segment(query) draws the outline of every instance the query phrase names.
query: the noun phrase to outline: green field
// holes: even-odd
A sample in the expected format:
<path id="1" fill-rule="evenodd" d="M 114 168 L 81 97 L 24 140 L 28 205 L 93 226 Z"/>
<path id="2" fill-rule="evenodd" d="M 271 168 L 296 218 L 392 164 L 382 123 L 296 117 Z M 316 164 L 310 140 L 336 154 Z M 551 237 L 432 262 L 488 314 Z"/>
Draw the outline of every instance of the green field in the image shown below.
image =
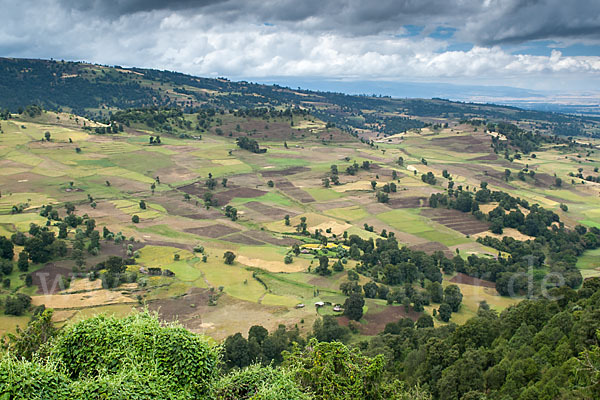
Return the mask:
<path id="1" fill-rule="evenodd" d="M 577 263 L 577 267 L 585 270 L 596 269 L 600 268 L 600 248 L 595 250 L 588 250 L 584 252 L 583 256 L 579 258 Z"/>

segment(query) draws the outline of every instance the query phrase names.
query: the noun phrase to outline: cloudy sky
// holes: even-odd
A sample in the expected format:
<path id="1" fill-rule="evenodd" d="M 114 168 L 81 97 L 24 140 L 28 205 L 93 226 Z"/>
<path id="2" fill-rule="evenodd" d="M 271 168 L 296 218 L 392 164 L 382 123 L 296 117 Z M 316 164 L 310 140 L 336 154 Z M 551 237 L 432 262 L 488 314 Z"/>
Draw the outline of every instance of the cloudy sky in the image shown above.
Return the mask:
<path id="1" fill-rule="evenodd" d="M 438 82 L 462 84 L 508 86 L 535 89 L 567 91 L 600 89 L 600 0 L 211 0 L 0 0 L 2 23 L 0 27 L 0 56 L 81 60 L 104 64 L 169 69 L 202 76 L 225 76 L 235 80 L 272 81 L 291 82 L 295 79 L 363 81 L 416 82 Z"/>

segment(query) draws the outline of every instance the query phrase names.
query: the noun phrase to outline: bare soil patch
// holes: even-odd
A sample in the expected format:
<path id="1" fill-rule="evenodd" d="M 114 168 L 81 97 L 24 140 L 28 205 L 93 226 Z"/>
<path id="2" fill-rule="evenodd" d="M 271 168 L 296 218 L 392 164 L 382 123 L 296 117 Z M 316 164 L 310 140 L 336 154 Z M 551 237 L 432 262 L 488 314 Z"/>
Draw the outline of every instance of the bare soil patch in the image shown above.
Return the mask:
<path id="1" fill-rule="evenodd" d="M 301 241 L 293 238 L 287 237 L 275 237 L 266 232 L 262 231 L 249 231 L 244 234 L 273 245 L 290 247 L 291 246 L 302 243 Z"/>
<path id="2" fill-rule="evenodd" d="M 147 240 L 142 244 L 147 245 L 169 247 L 180 248 L 179 249 L 192 251 L 194 246 L 188 244 L 173 242 L 165 241 L 151 240 Z"/>
<path id="3" fill-rule="evenodd" d="M 228 177 L 228 187 L 257 187 L 260 185 L 264 185 L 264 181 L 258 174 L 252 173 L 248 173 L 244 174 L 241 174 Z"/>
<path id="4" fill-rule="evenodd" d="M 372 336 L 381 333 L 385 328 L 386 324 L 393 322 L 397 322 L 403 318 L 409 318 L 415 321 L 420 317 L 421 313 L 418 313 L 412 310 L 406 312 L 404 306 L 385 306 L 382 312 L 369 312 L 362 318 L 368 323 L 364 324 L 355 324 L 361 334 Z M 344 316 L 338 317 L 338 322 L 342 325 L 347 326 L 349 322 L 348 318 Z"/>
<path id="5" fill-rule="evenodd" d="M 221 214 L 213 210 L 204 210 L 200 209 L 199 211 L 193 214 L 181 215 L 184 217 L 197 220 L 215 219 L 221 217 Z"/>
<path id="6" fill-rule="evenodd" d="M 195 196 L 202 197 L 203 195 L 207 190 L 203 182 L 195 182 L 190 184 L 178 187 L 178 189 L 184 192 Z"/>
<path id="7" fill-rule="evenodd" d="M 469 161 L 494 161 L 498 159 L 498 156 L 495 154 L 487 154 L 489 155 L 481 156 L 469 159 Z"/>
<path id="8" fill-rule="evenodd" d="M 491 168 L 480 165 L 478 165 L 476 169 L 472 168 L 471 170 L 475 173 L 475 178 L 479 180 L 484 181 L 496 186 L 507 189 L 514 189 L 506 182 L 504 173 Z"/>
<path id="9" fill-rule="evenodd" d="M 218 192 L 214 192 L 213 198 L 217 201 L 218 205 L 221 206 L 228 204 L 233 198 L 252 198 L 259 197 L 267 193 L 266 191 L 247 187 L 238 187 Z M 193 196 L 201 197 L 208 191 L 203 182 L 197 182 L 179 187 L 178 189 Z"/>
<path id="10" fill-rule="evenodd" d="M 41 269 L 32 273 L 33 284 L 38 287 L 37 293 L 42 294 L 53 294 L 58 292 L 63 289 L 60 286 L 61 277 L 67 277 L 73 272 L 69 268 L 58 266 L 54 263 L 48 263 Z"/>
<path id="11" fill-rule="evenodd" d="M 237 120 L 234 122 L 229 122 L 225 123 L 220 127 L 226 135 L 230 135 L 235 138 L 242 136 L 248 136 L 255 139 L 264 139 L 268 141 L 297 140 L 301 138 L 317 140 L 323 139 L 328 141 L 339 142 L 351 142 L 356 140 L 353 136 L 336 128 L 325 130 L 318 129 L 317 132 L 312 132 L 311 129 L 300 129 L 290 126 L 290 122 L 276 121 L 266 121 L 262 119 L 253 118 L 249 118 L 244 121 Z M 235 126 L 239 123 L 241 129 L 237 130 Z M 249 136 L 247 132 L 257 132 Z M 264 128 L 268 125 L 268 129 Z"/>
<path id="12" fill-rule="evenodd" d="M 323 202 L 317 203 L 313 206 L 319 211 L 325 211 L 337 208 L 353 207 L 356 204 L 351 201 L 347 200 L 334 200 L 336 201 L 327 202 Z"/>
<path id="13" fill-rule="evenodd" d="M 393 175 L 394 170 L 386 168 L 382 168 L 378 170 L 377 171 L 377 175 L 391 178 Z M 399 179 L 400 178 L 407 176 L 404 173 L 397 171 L 395 171 Z"/>
<path id="14" fill-rule="evenodd" d="M 287 176 L 310 171 L 310 169 L 306 167 L 302 166 L 296 166 L 298 167 L 293 167 L 282 170 L 265 170 L 261 171 L 261 175 L 266 178 L 277 177 Z"/>
<path id="15" fill-rule="evenodd" d="M 375 161 L 381 162 L 385 162 L 386 161 L 384 158 L 367 153 L 363 152 L 359 152 L 359 155 L 360 157 Z M 371 165 L 372 168 L 375 165 Z M 378 166 L 374 167 L 376 168 L 380 167 Z"/>
<path id="16" fill-rule="evenodd" d="M 365 210 L 370 214 L 375 215 L 386 212 L 391 211 L 391 208 L 385 205 L 384 203 L 373 202 L 368 204 L 364 205 Z"/>
<path id="17" fill-rule="evenodd" d="M 548 174 L 544 173 L 536 173 L 535 176 L 535 185 L 541 187 L 545 187 L 547 188 L 555 184 L 555 182 L 556 178 Z"/>
<path id="18" fill-rule="evenodd" d="M 433 253 L 437 251 L 442 251 L 448 257 L 452 257 L 452 253 L 448 247 L 438 242 L 426 242 L 428 243 L 423 243 L 415 245 L 409 246 L 410 249 L 417 251 L 422 251 L 429 254 Z"/>
<path id="19" fill-rule="evenodd" d="M 436 138 L 431 139 L 431 143 L 436 146 L 442 147 L 449 150 L 465 153 L 489 153 L 491 141 L 489 137 L 485 137 L 473 134 L 466 136 L 465 135 Z"/>
<path id="20" fill-rule="evenodd" d="M 292 212 L 271 206 L 256 201 L 252 201 L 245 204 L 245 206 L 264 215 L 272 219 L 283 219 L 286 215 L 290 215 L 290 218 L 298 214 L 293 212 Z"/>
<path id="21" fill-rule="evenodd" d="M 428 197 L 402 197 L 400 198 L 392 198 L 388 201 L 387 205 L 393 209 L 410 208 L 428 207 Z"/>
<path id="22" fill-rule="evenodd" d="M 202 227 L 186 229 L 185 231 L 194 234 L 201 236 L 212 238 L 217 238 L 234 233 L 241 231 L 236 228 L 221 224 L 216 224 L 205 227 Z"/>
<path id="23" fill-rule="evenodd" d="M 494 282 L 489 281 L 469 276 L 463 273 L 456 273 L 458 274 L 449 281 L 453 283 L 464 284 L 475 286 L 481 286 L 495 289 L 496 286 Z"/>
<path id="24" fill-rule="evenodd" d="M 241 233 L 236 233 L 229 236 L 220 239 L 225 240 L 229 242 L 241 244 L 246 245 L 264 245 L 265 243 L 257 240 L 251 237 L 245 235 Z"/>
<path id="25" fill-rule="evenodd" d="M 268 192 L 261 190 L 252 188 L 244 187 L 239 187 L 215 194 L 215 198 L 217 199 L 219 205 L 225 205 L 230 202 L 234 198 L 251 198 L 260 197 Z"/>
<path id="26" fill-rule="evenodd" d="M 289 181 L 285 179 L 281 179 L 276 182 L 275 185 L 277 188 L 281 190 L 288 195 L 296 199 L 302 203 L 309 203 L 315 201 L 313 197 L 308 193 L 297 187 Z"/>
<path id="27" fill-rule="evenodd" d="M 203 289 L 195 287 L 189 289 L 185 295 L 177 298 L 164 299 L 147 302 L 147 306 L 150 311 L 157 311 L 161 319 L 169 322 L 173 322 L 177 321 L 182 322 L 179 318 L 186 318 L 199 312 L 199 308 L 208 306 L 209 297 L 210 293 L 208 289 Z"/>

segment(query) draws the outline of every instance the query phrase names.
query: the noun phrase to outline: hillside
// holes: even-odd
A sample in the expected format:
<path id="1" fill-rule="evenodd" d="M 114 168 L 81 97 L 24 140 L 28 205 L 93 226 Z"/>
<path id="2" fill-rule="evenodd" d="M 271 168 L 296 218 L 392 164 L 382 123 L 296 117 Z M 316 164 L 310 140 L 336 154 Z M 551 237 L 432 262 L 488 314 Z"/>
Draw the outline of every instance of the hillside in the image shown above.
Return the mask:
<path id="1" fill-rule="evenodd" d="M 409 129 L 422 127 L 424 123 L 435 124 L 445 118 L 466 119 L 477 117 L 496 122 L 501 121 L 518 123 L 526 129 L 566 136 L 600 135 L 600 121 L 596 118 L 526 110 L 511 107 L 453 102 L 440 99 L 394 99 L 387 97 L 353 96 L 328 92 L 319 92 L 242 82 L 232 82 L 226 79 L 199 78 L 174 72 L 134 68 L 111 67 L 72 62 L 0 58 L 0 108 L 5 108 L 13 112 L 30 104 L 37 104 L 47 109 L 71 112 L 75 114 L 107 120 L 111 112 L 121 109 L 154 106 L 177 107 L 188 110 L 204 107 L 223 109 L 233 109 L 267 107 L 303 107 L 321 119 L 358 134 L 375 135 L 386 135 L 400 133 Z"/>
<path id="2" fill-rule="evenodd" d="M 592 135 L 571 136 L 542 134 L 567 126 L 593 131 L 596 122 L 565 115 L 524 111 L 507 107 L 453 103 L 442 100 L 401 100 L 314 92 L 193 77 L 169 72 L 103 67 L 86 64 L 3 59 L 0 81 L 4 111 L 0 114 L 0 333 L 14 333 L 43 314 L 62 330 L 43 364 L 0 359 L 0 373 L 17 369 L 24 374 L 47 377 L 66 393 L 82 393 L 101 384 L 112 391 L 127 380 L 136 394 L 142 381 L 152 383 L 149 398 L 175 393 L 183 398 L 213 390 L 234 391 L 234 380 L 265 373 L 298 397 L 327 398 L 327 388 L 315 384 L 318 369 L 306 367 L 315 347 L 293 348 L 313 337 L 322 342 L 342 341 L 366 354 L 351 356 L 345 345 L 322 348 L 348 358 L 334 365 L 352 365 L 347 383 L 355 388 L 355 398 L 388 398 L 391 390 L 400 398 L 410 398 L 396 378 L 437 398 L 517 398 L 525 380 L 530 387 L 521 398 L 554 398 L 568 390 L 592 398 L 597 392 L 596 358 L 584 374 L 578 366 L 597 353 L 598 278 L 600 274 L 600 140 Z M 221 377 L 206 371 L 165 383 L 166 369 L 128 372 L 129 363 L 148 362 L 143 351 L 117 365 L 109 363 L 105 375 L 78 375 L 78 366 L 67 358 L 80 342 L 70 336 L 82 331 L 93 338 L 96 324 L 118 336 L 123 329 L 141 337 L 146 333 L 187 339 L 214 364 L 222 350 Z M 252 363 L 305 367 L 308 375 L 293 376 L 284 370 L 262 369 Z M 156 312 L 160 321 L 178 321 L 183 327 L 162 327 L 144 311 Z M 100 345 L 85 355 L 87 367 L 105 352 Z M 369 365 L 375 375 L 355 375 Z M 200 387 L 194 379 L 207 379 Z"/>
<path id="3" fill-rule="evenodd" d="M 168 319 L 178 318 L 186 327 L 222 338 L 259 322 L 273 330 L 283 321 L 306 332 L 320 313 L 335 313 L 326 307 L 315 314 L 314 303 L 342 304 L 355 287 L 374 281 L 367 296 L 364 321 L 359 331 L 374 335 L 402 315 L 414 318 L 438 308 L 432 300 L 433 289 L 409 291 L 403 286 L 438 281 L 444 288 L 455 283 L 466 298 L 449 319 L 460 323 L 474 315 L 481 299 L 500 311 L 527 293 L 527 285 L 518 284 L 513 297 L 504 297 L 511 274 L 526 271 L 525 254 L 540 254 L 534 295 L 543 288 L 546 273 L 562 273 L 568 285 L 578 288 L 583 277 L 597 276 L 595 241 L 598 223 L 597 143 L 586 145 L 524 134 L 512 125 L 497 125 L 491 133 L 478 124 L 447 120 L 448 126 L 416 129 L 367 144 L 303 111 L 202 111 L 192 114 L 162 109 L 114 112 L 112 125 L 102 125 L 71 114 L 47 112 L 32 107 L 1 122 L 2 184 L 0 235 L 13 239 L 15 260 L 23 247 L 31 254 L 26 238 L 42 234 L 45 227 L 65 245 L 30 257 L 31 287 L 25 284 L 26 273 L 15 268 L 5 275 L 10 281 L 4 294 L 22 292 L 32 295 L 33 304 L 64 310 L 58 314 L 63 322 L 94 310 L 124 313 L 137 303 L 147 304 Z M 387 241 L 406 252 L 382 263 L 375 247 Z M 114 274 L 103 275 L 107 256 L 121 256 L 126 264 Z M 61 292 L 61 276 L 73 275 L 72 289 Z M 236 256 L 231 265 L 225 264 L 223 256 L 229 250 Z M 228 316 L 243 310 L 244 319 L 231 320 Z M 159 276 L 143 276 L 146 272 L 158 267 Z M 504 235 L 518 240 L 514 243 L 500 241 Z M 545 244 L 559 240 L 565 244 L 557 247 Z M 564 230 L 548 230 L 550 225 L 564 226 Z M 14 238 L 18 231 L 27 234 L 23 239 Z"/>

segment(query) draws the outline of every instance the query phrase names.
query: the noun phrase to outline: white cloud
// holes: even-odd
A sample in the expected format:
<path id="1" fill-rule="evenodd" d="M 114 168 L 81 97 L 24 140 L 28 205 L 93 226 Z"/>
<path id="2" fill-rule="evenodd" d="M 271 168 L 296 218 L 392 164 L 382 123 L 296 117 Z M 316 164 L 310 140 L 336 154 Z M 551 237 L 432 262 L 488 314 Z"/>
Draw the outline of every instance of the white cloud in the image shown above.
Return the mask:
<path id="1" fill-rule="evenodd" d="M 284 24 L 271 26 L 238 20 L 229 24 L 208 15 L 168 10 L 126 14 L 109 19 L 84 12 L 56 7 L 52 0 L 44 0 L 35 8 L 9 8 L 5 27 L 0 29 L 0 47 L 13 56 L 75 59 L 102 63 L 176 70 L 200 76 L 228 76 L 234 78 L 267 78 L 277 76 L 340 78 L 364 80 L 458 80 L 492 84 L 516 83 L 525 87 L 553 84 L 557 77 L 575 79 L 583 83 L 587 80 L 598 80 L 600 76 L 600 57 L 565 57 L 556 50 L 549 56 L 513 55 L 498 47 L 474 47 L 467 51 L 446 51 L 448 42 L 420 36 L 410 38 L 387 34 L 354 35 L 339 31 L 318 31 L 297 30 Z M 309 18 L 302 23 L 311 24 Z"/>

